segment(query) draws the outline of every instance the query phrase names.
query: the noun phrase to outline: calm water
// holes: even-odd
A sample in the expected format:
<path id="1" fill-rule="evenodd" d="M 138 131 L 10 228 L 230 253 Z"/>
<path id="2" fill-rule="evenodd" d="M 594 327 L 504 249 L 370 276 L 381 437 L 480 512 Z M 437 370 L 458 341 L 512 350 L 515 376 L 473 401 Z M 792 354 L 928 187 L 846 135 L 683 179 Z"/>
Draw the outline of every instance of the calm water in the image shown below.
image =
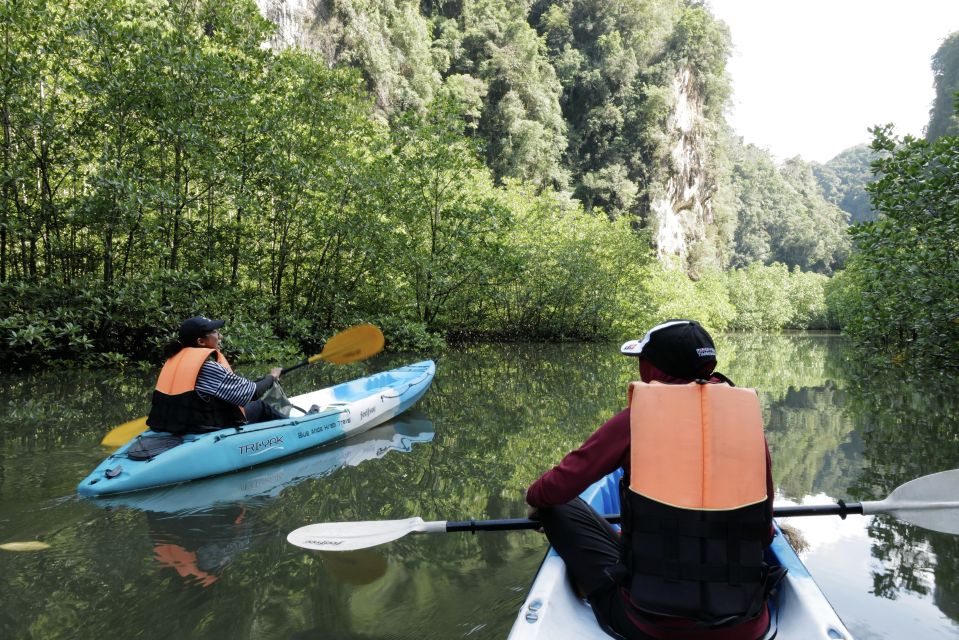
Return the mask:
<path id="1" fill-rule="evenodd" d="M 45 552 L 0 552 L 0 638 L 340 638 L 344 639 L 505 638 L 544 551 L 544 538 L 533 532 L 414 535 L 368 551 L 337 555 L 308 553 L 286 544 L 285 533 L 308 522 L 403 518 L 416 515 L 431 519 L 522 517 L 521 490 L 624 404 L 626 383 L 636 376 L 635 361 L 619 356 L 614 345 L 475 347 L 438 356 L 435 384 L 412 413 L 359 439 L 281 464 L 113 501 L 81 500 L 74 486 L 106 453 L 97 443 L 112 426 L 145 413 L 155 373 L 67 372 L 2 377 L 0 400 L 0 542 L 39 539 L 51 545 Z M 721 369 L 740 385 L 760 388 L 778 490 L 783 500 L 879 499 L 910 478 L 959 466 L 959 387 L 953 382 L 912 386 L 888 377 L 874 379 L 852 372 L 840 338 L 820 336 L 732 337 L 720 339 Z M 959 537 L 930 533 L 885 518 L 793 518 L 809 546 L 802 556 L 857 638 L 959 638 Z M 420 359 L 390 356 L 347 367 L 316 366 L 293 373 L 283 382 L 290 395 Z"/>

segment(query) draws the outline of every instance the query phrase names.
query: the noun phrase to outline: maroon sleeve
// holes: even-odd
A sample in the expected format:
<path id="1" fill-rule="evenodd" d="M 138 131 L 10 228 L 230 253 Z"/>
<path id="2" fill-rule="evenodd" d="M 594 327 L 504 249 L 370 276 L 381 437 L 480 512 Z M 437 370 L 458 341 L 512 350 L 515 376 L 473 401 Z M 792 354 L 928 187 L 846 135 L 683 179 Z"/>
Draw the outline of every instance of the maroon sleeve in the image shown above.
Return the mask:
<path id="1" fill-rule="evenodd" d="M 592 483 L 620 467 L 629 471 L 630 413 L 628 408 L 614 416 L 593 433 L 579 448 L 567 454 L 560 463 L 545 473 L 527 489 L 526 502 L 533 507 L 546 507 L 564 504 L 576 497 Z"/>

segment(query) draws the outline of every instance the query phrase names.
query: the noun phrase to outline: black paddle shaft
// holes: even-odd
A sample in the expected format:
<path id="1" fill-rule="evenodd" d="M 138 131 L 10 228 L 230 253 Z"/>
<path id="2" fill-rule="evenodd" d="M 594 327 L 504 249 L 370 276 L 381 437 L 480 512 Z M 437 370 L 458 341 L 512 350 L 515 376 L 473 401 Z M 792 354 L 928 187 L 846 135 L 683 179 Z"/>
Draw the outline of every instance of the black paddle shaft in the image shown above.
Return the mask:
<path id="1" fill-rule="evenodd" d="M 502 531 L 511 530 L 538 529 L 543 525 L 539 520 L 527 518 L 518 518 L 514 519 L 452 521 L 446 522 L 446 532 Z M 608 514 L 601 517 L 613 524 L 618 524 L 621 519 L 619 514 Z"/>
<path id="2" fill-rule="evenodd" d="M 283 368 L 280 375 L 284 375 L 292 371 L 307 365 L 311 363 L 306 359 L 298 363 L 289 367 Z"/>
<path id="3" fill-rule="evenodd" d="M 846 503 L 841 500 L 834 504 L 808 505 L 784 506 L 775 507 L 774 514 L 777 517 L 804 516 L 829 515 L 837 515 L 844 519 L 848 514 L 863 515 L 863 509 L 862 503 Z"/>
<path id="4" fill-rule="evenodd" d="M 537 529 L 542 526 L 540 520 L 527 518 L 509 519 L 454 521 L 446 522 L 446 532 L 455 532 L 498 531 L 533 529 Z M 847 503 L 840 501 L 834 504 L 783 506 L 776 506 L 773 514 L 777 517 L 824 516 L 833 516 L 837 515 L 844 519 L 848 515 L 852 514 L 859 515 L 863 513 L 862 503 Z M 612 524 L 618 524 L 622 521 L 620 514 L 607 514 L 602 517 Z"/>

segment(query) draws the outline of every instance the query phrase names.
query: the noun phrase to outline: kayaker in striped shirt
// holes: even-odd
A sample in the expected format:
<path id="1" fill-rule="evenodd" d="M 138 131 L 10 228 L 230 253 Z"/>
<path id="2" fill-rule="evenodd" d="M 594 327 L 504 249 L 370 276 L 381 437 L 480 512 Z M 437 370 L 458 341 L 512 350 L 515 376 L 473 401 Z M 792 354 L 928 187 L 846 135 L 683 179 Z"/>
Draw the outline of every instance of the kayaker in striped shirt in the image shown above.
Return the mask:
<path id="1" fill-rule="evenodd" d="M 220 351 L 221 336 L 218 330 L 224 326 L 224 321 L 198 316 L 186 320 L 181 324 L 177 341 L 167 345 L 164 355 L 167 359 L 159 377 L 147 423 L 154 430 L 178 434 L 199 433 L 285 417 L 260 398 L 280 377 L 283 369 L 276 367 L 257 381 L 252 381 L 233 372 L 227 360 Z"/>
<path id="2" fill-rule="evenodd" d="M 235 405 L 244 406 L 263 394 L 279 377 L 281 369 L 276 368 L 256 382 L 247 379 L 232 372 L 219 363 L 212 360 L 206 360 L 202 365 L 196 380 L 195 390 L 204 398 L 216 397 Z"/>

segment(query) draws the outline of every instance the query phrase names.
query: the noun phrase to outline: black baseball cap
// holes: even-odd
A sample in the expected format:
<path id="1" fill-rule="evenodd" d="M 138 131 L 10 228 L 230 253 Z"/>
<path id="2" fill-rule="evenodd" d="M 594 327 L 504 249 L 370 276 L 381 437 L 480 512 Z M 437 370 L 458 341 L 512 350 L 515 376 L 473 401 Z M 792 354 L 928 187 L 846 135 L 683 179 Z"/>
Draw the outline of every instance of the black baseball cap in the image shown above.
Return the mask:
<path id="1" fill-rule="evenodd" d="M 690 380 L 707 375 L 716 367 L 716 354 L 714 342 L 708 332 L 698 323 L 692 320 L 671 320 L 654 327 L 640 340 L 631 340 L 621 345 L 621 353 L 632 356 L 641 356 L 649 360 L 656 368 L 669 375 Z"/>
<path id="2" fill-rule="evenodd" d="M 194 344 L 196 340 L 224 326 L 225 321 L 221 320 L 214 320 L 201 316 L 196 316 L 183 321 L 180 326 L 179 331 L 179 342 L 185 346 L 190 346 Z"/>

